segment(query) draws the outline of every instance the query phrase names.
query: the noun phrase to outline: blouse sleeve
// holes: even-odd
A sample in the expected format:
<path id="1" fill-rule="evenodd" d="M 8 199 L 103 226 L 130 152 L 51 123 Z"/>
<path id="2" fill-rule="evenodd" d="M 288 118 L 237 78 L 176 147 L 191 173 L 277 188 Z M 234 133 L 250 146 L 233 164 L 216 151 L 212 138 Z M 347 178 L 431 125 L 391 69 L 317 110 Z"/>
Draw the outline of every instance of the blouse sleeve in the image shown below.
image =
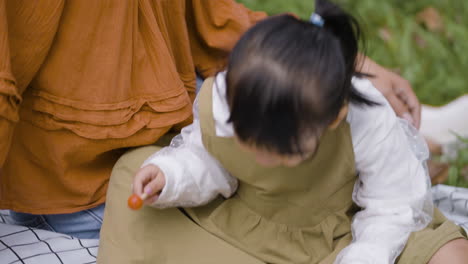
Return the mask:
<path id="1" fill-rule="evenodd" d="M 22 94 L 31 81 L 43 62 L 48 52 L 57 29 L 63 6 L 63 1 L 42 1 L 38 2 L 28 1 L 0 0 L 0 139 L 0 167 L 2 166 L 8 153 L 15 124 L 19 121 L 19 109 L 22 99 Z"/>
<path id="2" fill-rule="evenodd" d="M 214 199 L 216 196 L 221 195 L 226 198 L 230 197 L 235 191 L 238 185 L 237 179 L 232 176 L 221 166 L 217 160 L 210 155 L 203 145 L 200 124 L 197 110 L 198 106 L 198 97 L 194 103 L 194 123 L 182 129 L 181 134 L 175 137 L 169 146 L 162 149 L 151 156 L 143 163 L 142 167 L 151 164 L 158 166 L 164 173 L 166 180 L 166 184 L 161 193 L 158 199 L 152 206 L 157 208 L 178 207 L 189 207 L 203 205 Z"/>
<path id="3" fill-rule="evenodd" d="M 427 148 L 415 129 L 403 121 L 398 119 L 389 105 L 378 91 L 374 89 L 371 83 L 366 80 L 359 80 L 354 82 L 359 91 L 371 99 L 382 105 L 371 107 L 350 106 L 348 121 L 350 123 L 355 154 L 356 168 L 359 174 L 353 195 L 354 202 L 363 209 L 354 216 L 352 223 L 352 230 L 353 242 L 339 254 L 335 263 L 393 263 L 402 251 L 410 234 L 427 226 L 432 217 L 432 203 L 429 178 L 424 163 L 428 156 Z"/>
<path id="4" fill-rule="evenodd" d="M 211 76 L 224 67 L 224 60 L 236 42 L 245 31 L 254 24 L 267 16 L 265 12 L 255 12 L 248 9 L 244 6 L 232 0 L 191 0 L 187 2 L 187 20 L 188 30 L 194 63 L 198 73 L 205 77 Z"/>
<path id="5" fill-rule="evenodd" d="M 0 0 L 0 138 L 3 140 L 0 140 L 0 168 L 4 162 L 9 149 L 13 130 L 13 125 L 19 120 L 18 113 L 18 109 L 21 99 L 19 92 L 16 87 L 16 82 L 12 74 L 11 69 L 8 29 L 7 18 L 6 3 L 4 0 Z"/>

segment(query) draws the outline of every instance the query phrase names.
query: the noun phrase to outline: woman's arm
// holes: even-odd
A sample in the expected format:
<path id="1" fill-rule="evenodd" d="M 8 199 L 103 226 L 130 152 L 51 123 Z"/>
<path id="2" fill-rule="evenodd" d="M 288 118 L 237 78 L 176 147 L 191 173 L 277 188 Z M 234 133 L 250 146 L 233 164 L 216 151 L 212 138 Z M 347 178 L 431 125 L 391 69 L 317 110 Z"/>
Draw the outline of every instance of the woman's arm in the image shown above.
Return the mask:
<path id="1" fill-rule="evenodd" d="M 408 121 L 419 130 L 421 117 L 421 105 L 414 92 L 412 89 L 411 84 L 400 76 L 393 72 L 379 65 L 364 55 L 360 54 L 358 58 L 358 70 L 363 73 L 366 73 L 373 76 L 369 78 L 377 89 L 384 95 L 398 116 Z"/>
<path id="2" fill-rule="evenodd" d="M 224 68 L 227 56 L 242 34 L 257 22 L 267 17 L 266 13 L 252 11 L 234 0 L 188 0 L 186 3 L 187 12 L 186 12 L 188 31 L 193 58 L 193 62 L 198 73 L 205 78 L 213 75 Z"/>

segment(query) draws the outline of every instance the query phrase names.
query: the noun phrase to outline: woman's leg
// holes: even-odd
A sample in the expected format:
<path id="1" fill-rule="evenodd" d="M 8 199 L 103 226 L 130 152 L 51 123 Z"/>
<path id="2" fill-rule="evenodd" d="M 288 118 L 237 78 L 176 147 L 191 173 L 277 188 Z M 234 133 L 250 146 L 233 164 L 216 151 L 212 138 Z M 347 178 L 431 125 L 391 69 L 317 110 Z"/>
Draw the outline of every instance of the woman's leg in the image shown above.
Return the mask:
<path id="1" fill-rule="evenodd" d="M 98 239 L 101 227 L 103 220 L 103 216 L 105 207 L 104 203 L 96 207 L 78 212 L 69 214 L 62 214 L 44 215 L 43 217 L 48 224 L 52 227 L 55 232 L 67 234 L 78 238 L 85 239 Z"/>
<path id="2" fill-rule="evenodd" d="M 197 264 L 216 264 L 220 263 L 227 264 L 263 264 L 263 263 L 207 232 L 192 221 L 176 208 L 161 210 L 146 206 L 137 211 L 130 210 L 127 206 L 127 199 L 131 193 L 131 185 L 134 174 L 146 158 L 159 149 L 153 145 L 132 150 L 121 157 L 114 167 L 109 184 L 103 225 L 102 229 L 98 259 L 98 263 L 105 264 L 129 264 L 136 263 L 143 264 L 147 263 L 172 264 L 186 263 Z"/>
<path id="3" fill-rule="evenodd" d="M 448 263 L 453 264 L 463 264 L 468 263 L 468 240 L 464 239 L 457 239 L 449 242 L 439 249 L 432 257 L 429 262 L 429 264 L 444 264 Z"/>
<path id="4" fill-rule="evenodd" d="M 48 230 L 69 235 L 83 239 L 90 239 L 99 238 L 99 234 L 102 223 L 103 214 L 105 205 L 103 204 L 94 208 L 93 208 L 78 212 L 69 214 L 34 215 L 32 214 L 21 213 L 10 211 L 9 217 L 6 217 L 6 223 L 11 224 L 25 226 L 33 228 Z"/>
<path id="5" fill-rule="evenodd" d="M 37 215 L 17 212 L 13 211 L 10 210 L 8 216 L 5 217 L 5 221 L 7 224 L 23 226 L 39 229 L 42 229 L 51 231 L 55 231 L 45 220 L 42 215 Z"/>

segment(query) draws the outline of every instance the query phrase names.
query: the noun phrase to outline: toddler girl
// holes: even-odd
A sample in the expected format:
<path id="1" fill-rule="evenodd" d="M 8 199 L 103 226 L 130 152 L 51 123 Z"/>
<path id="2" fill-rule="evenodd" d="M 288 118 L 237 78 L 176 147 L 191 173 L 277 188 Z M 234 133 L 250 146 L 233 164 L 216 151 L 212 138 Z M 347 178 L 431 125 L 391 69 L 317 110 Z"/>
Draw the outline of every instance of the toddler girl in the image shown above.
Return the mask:
<path id="1" fill-rule="evenodd" d="M 221 72 L 213 79 L 206 80 L 195 103 L 193 124 L 183 129 L 181 135 L 175 138 L 170 146 L 152 155 L 135 176 L 132 190 L 139 195 L 146 193 L 149 197 L 144 203 L 158 208 L 179 207 L 183 213 L 176 216 L 190 218 L 195 225 L 264 263 L 403 263 L 426 263 L 436 251 L 449 241 L 463 237 L 462 231 L 436 212 L 433 223 L 429 182 L 423 163 L 427 156 L 426 148 L 414 129 L 397 118 L 381 94 L 355 70 L 358 51 L 359 27 L 355 20 L 335 5 L 326 1 L 317 1 L 316 10 L 309 23 L 288 15 L 275 16 L 262 21 L 245 33 L 233 50 L 225 72 Z M 169 245 L 183 245 L 168 236 L 167 245 L 155 248 L 161 251 Z"/>

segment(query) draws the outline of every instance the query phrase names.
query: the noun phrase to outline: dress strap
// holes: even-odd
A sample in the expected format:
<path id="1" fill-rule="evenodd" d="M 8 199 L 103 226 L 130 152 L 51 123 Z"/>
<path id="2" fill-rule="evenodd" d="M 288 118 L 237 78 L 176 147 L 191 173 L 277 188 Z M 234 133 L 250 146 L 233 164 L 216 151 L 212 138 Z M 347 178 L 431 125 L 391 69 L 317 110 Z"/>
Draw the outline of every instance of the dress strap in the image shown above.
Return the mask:
<path id="1" fill-rule="evenodd" d="M 214 78 L 210 77 L 205 80 L 201 88 L 200 92 L 198 105 L 199 111 L 200 122 L 201 130 L 203 137 L 203 143 L 206 145 L 209 142 L 206 138 L 208 136 L 216 136 L 215 128 L 215 124 L 213 112 L 213 100 Z"/>

